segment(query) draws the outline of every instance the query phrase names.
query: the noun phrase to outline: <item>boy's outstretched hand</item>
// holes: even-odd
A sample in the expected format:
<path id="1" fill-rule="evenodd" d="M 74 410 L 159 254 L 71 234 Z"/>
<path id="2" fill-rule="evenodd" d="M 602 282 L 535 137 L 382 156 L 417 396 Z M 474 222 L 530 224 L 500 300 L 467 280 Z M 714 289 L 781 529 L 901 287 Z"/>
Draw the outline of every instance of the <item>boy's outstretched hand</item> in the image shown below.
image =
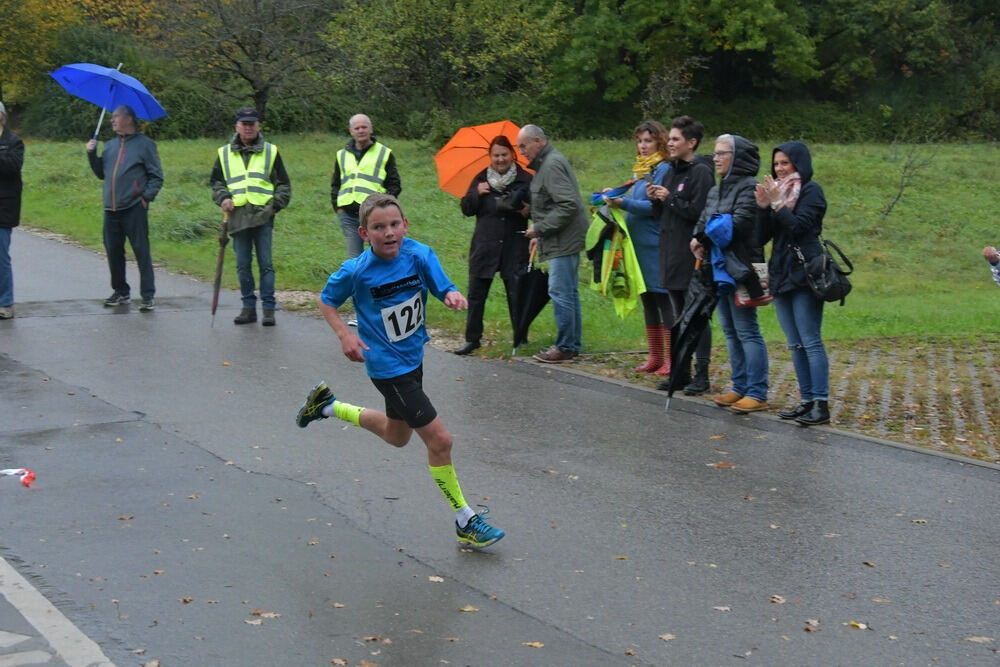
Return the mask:
<path id="1" fill-rule="evenodd" d="M 453 310 L 464 310 L 468 308 L 468 303 L 465 297 L 459 291 L 450 291 L 444 297 L 443 302 L 445 306 Z"/>

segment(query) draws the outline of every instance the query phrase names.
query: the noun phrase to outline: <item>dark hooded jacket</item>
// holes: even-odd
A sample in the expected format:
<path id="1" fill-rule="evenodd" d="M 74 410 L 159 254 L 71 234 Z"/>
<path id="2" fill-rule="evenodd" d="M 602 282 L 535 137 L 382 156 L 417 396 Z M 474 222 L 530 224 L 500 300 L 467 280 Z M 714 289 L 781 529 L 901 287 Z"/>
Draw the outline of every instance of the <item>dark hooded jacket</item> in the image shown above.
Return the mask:
<path id="1" fill-rule="evenodd" d="M 772 153 L 772 165 L 774 153 L 782 152 L 792 161 L 802 181 L 799 195 L 794 208 L 782 207 L 775 211 L 769 207 L 757 209 L 758 239 L 761 247 L 769 241 L 773 241 L 769 266 L 769 287 L 772 294 L 779 295 L 807 285 L 803 268 L 794 250 L 797 244 L 807 261 L 823 252 L 819 239 L 827 205 L 822 188 L 812 180 L 813 171 L 810 154 L 805 144 L 796 140 L 780 144 Z M 772 176 L 776 177 L 772 166 Z"/>
<path id="2" fill-rule="evenodd" d="M 20 138 L 4 126 L 0 126 L 0 187 L 0 227 L 9 228 L 17 227 L 20 222 L 20 216 L 22 193 L 22 169 L 24 157 L 24 144 Z"/>
<path id="3" fill-rule="evenodd" d="M 690 250 L 690 241 L 705 204 L 708 193 L 714 184 L 714 173 L 711 159 L 701 154 L 694 156 L 691 162 L 673 161 L 663 184 L 670 192 L 665 202 L 653 199 L 653 216 L 658 218 L 660 223 L 660 287 L 669 290 L 686 290 L 691 280 L 695 259 Z"/>
<path id="4" fill-rule="evenodd" d="M 513 279 L 528 262 L 528 239 L 523 235 L 528 221 L 519 212 L 530 199 L 530 183 L 533 176 L 515 163 L 516 174 L 515 179 L 503 194 L 491 189 L 487 195 L 481 195 L 478 190 L 479 184 L 487 181 L 487 169 L 482 170 L 472 181 L 470 187 L 460 203 L 461 210 L 465 216 L 476 216 L 476 224 L 469 251 L 469 276 L 486 279 L 491 278 L 499 271 L 504 280 Z"/>
<path id="5" fill-rule="evenodd" d="M 740 136 L 733 134 L 734 152 L 730 169 L 720 182 L 709 191 L 704 209 L 693 234 L 705 248 L 707 257 L 713 241 L 705 234 L 706 223 L 716 213 L 730 213 L 733 219 L 733 239 L 729 247 L 739 260 L 748 266 L 752 263 L 765 261 L 756 230 L 758 208 L 755 197 L 756 178 L 760 163 L 757 145 Z"/>

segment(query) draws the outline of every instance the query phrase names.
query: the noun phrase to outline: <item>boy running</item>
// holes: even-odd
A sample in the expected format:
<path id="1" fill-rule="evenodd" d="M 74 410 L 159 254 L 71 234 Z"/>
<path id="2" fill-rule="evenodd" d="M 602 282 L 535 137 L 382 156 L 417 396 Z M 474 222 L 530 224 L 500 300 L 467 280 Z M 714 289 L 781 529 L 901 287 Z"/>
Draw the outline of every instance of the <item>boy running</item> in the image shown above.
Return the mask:
<path id="1" fill-rule="evenodd" d="M 314 387 L 296 416 L 296 423 L 303 429 L 312 421 L 333 416 L 372 432 L 394 447 L 405 447 L 415 430 L 427 447 L 430 474 L 455 512 L 458 543 L 478 548 L 487 547 L 504 537 L 505 532 L 486 523 L 486 511 L 477 515 L 465 502 L 451 459 L 452 437 L 422 388 L 423 345 L 429 340 L 423 323 L 428 290 L 452 310 L 466 309 L 468 303 L 448 277 L 431 247 L 405 237 L 409 225 L 397 200 L 389 194 L 372 194 L 362 203 L 359 214 L 361 238 L 370 244 L 370 251 L 345 262 L 329 279 L 318 300 L 320 311 L 340 340 L 344 355 L 350 360 L 365 363 L 368 376 L 385 398 L 386 413 L 338 401 L 324 381 Z M 338 308 L 352 296 L 358 323 L 357 333 L 342 322 Z"/>

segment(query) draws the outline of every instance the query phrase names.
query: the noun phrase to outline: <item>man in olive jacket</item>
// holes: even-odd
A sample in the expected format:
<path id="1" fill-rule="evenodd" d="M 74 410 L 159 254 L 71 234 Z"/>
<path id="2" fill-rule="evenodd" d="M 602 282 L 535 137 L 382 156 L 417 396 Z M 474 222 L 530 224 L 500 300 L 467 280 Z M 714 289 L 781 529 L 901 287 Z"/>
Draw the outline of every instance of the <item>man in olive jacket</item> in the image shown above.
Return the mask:
<path id="1" fill-rule="evenodd" d="M 272 240 L 275 214 L 288 206 L 291 196 L 291 185 L 277 146 L 265 141 L 260 131 L 260 118 L 256 109 L 248 107 L 239 110 L 236 115 L 235 133 L 229 143 L 219 148 L 210 178 L 213 200 L 228 216 L 228 232 L 232 236 L 243 307 L 233 322 L 238 325 L 257 322 L 255 283 L 252 268 L 252 255 L 255 248 L 260 276 L 260 297 L 263 309 L 262 326 L 275 326 L 275 276 L 272 257 Z"/>
<path id="2" fill-rule="evenodd" d="M 589 220 L 574 171 L 565 157 L 548 143 L 546 136 L 540 127 L 528 124 L 521 129 L 518 136 L 518 149 L 530 162 L 528 166 L 536 172 L 530 186 L 532 223 L 524 233 L 537 247 L 537 260 L 549 262 L 548 294 L 552 299 L 557 330 L 557 340 L 554 346 L 536 355 L 536 359 L 545 363 L 558 363 L 572 359 L 580 353 L 582 332 L 582 309 L 578 290 L 580 252 L 584 247 Z"/>
<path id="3" fill-rule="evenodd" d="M 127 305 L 130 300 L 130 287 L 126 280 L 125 241 L 127 237 L 135 255 L 140 274 L 141 312 L 153 311 L 155 286 L 148 231 L 148 207 L 163 186 L 163 173 L 155 142 L 138 131 L 135 113 L 129 106 L 121 105 L 111 113 L 111 125 L 116 137 L 105 143 L 103 152 L 97 156 L 97 139 L 91 139 L 86 145 L 88 161 L 95 175 L 103 181 L 103 199 L 104 211 L 103 238 L 109 265 L 113 294 L 104 301 L 105 306 Z"/>

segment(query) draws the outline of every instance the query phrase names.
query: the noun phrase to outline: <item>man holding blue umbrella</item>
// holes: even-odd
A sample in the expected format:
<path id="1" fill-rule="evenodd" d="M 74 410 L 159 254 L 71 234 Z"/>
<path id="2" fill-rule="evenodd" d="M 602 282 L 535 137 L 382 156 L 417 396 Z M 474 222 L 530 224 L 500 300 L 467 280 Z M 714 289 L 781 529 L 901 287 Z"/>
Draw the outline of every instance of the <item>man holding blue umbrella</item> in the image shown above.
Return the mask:
<path id="1" fill-rule="evenodd" d="M 163 186 L 163 174 L 155 142 L 138 132 L 135 112 L 130 106 L 120 105 L 111 114 L 111 125 L 116 137 L 105 143 L 103 152 L 97 156 L 97 139 L 91 139 L 86 145 L 87 156 L 91 167 L 96 176 L 103 181 L 103 195 L 104 213 L 103 236 L 111 277 L 112 295 L 103 302 L 105 306 L 116 306 L 130 303 L 130 287 L 126 280 L 125 259 L 125 239 L 129 241 L 139 267 L 141 304 L 140 311 L 147 312 L 154 310 L 155 286 L 148 231 L 148 207 Z"/>

